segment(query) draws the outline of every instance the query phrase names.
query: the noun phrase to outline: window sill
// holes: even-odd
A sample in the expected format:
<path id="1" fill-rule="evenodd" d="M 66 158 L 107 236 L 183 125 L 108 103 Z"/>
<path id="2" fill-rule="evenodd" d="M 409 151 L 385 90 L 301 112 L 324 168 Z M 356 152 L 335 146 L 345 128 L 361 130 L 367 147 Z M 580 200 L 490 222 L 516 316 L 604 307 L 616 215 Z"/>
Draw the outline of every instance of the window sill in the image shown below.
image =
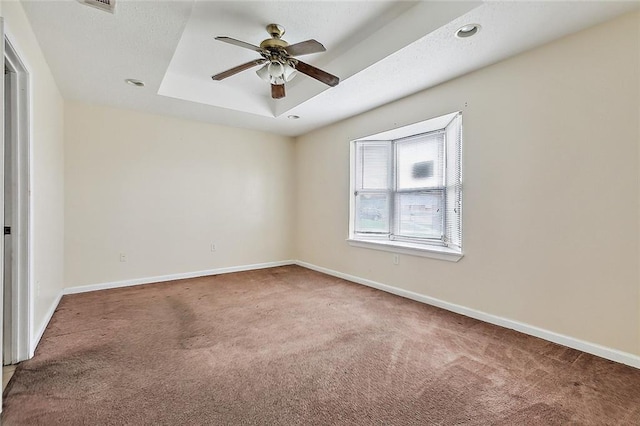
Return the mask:
<path id="1" fill-rule="evenodd" d="M 349 245 L 356 247 L 385 251 L 402 254 L 431 258 L 456 262 L 462 258 L 463 254 L 445 247 L 426 247 L 422 245 L 395 241 L 381 241 L 354 239 L 349 238 L 347 241 Z"/>

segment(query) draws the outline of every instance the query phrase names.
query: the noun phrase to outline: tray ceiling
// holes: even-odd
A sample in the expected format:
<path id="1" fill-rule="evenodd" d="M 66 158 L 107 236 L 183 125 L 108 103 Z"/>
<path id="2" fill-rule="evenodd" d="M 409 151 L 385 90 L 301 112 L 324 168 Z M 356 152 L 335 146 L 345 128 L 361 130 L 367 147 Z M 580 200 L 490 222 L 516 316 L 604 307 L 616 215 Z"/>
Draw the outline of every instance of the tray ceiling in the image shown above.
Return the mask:
<path id="1" fill-rule="evenodd" d="M 637 8 L 638 2 L 537 2 L 515 1 L 497 2 L 321 1 L 150 1 L 118 0 L 114 14 L 88 7 L 75 0 L 21 1 L 64 98 L 288 135 L 298 135 L 420 91 Z M 287 86 L 287 97 L 281 100 L 270 99 L 268 85 L 250 70 L 219 82 L 212 81 L 210 75 L 256 58 L 255 52 L 216 41 L 214 36 L 225 35 L 255 44 L 268 37 L 264 27 L 271 22 L 283 25 L 287 31 L 283 38 L 291 43 L 313 38 L 324 44 L 328 52 L 304 56 L 303 60 L 340 77 L 341 83 L 333 89 L 303 75 L 296 76 Z M 454 36 L 456 29 L 468 23 L 479 23 L 483 29 L 472 38 L 459 39 Z M 143 80 L 146 87 L 136 88 L 123 82 L 128 78 Z M 299 115 L 300 120 L 287 120 L 287 115 Z"/>

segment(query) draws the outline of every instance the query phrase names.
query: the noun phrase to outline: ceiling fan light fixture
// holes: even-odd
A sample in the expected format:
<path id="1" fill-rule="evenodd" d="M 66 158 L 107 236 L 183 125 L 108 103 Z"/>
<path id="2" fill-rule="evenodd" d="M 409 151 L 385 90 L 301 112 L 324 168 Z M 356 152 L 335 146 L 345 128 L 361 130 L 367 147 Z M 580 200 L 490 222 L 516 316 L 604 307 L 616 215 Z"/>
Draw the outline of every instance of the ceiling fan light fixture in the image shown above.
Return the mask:
<path id="1" fill-rule="evenodd" d="M 286 82 L 290 81 L 295 77 L 297 73 L 294 67 L 287 63 L 284 66 L 283 77 Z"/>
<path id="2" fill-rule="evenodd" d="M 269 65 L 270 64 L 266 64 L 255 72 L 263 81 L 270 82 L 270 77 L 268 69 Z"/>
<path id="3" fill-rule="evenodd" d="M 298 72 L 334 88 L 339 82 L 339 78 L 327 72 L 301 61 L 296 58 L 298 56 L 327 51 L 317 40 L 311 39 L 290 45 L 280 37 L 284 34 L 284 28 L 276 24 L 271 24 L 266 27 L 271 38 L 262 41 L 259 46 L 226 36 L 216 36 L 216 40 L 227 43 L 257 52 L 262 57 L 211 76 L 214 81 L 220 81 L 255 66 L 263 65 L 255 72 L 260 78 L 271 85 L 271 98 L 276 99 L 281 99 L 285 97 L 285 84 L 293 79 Z"/>
<path id="4" fill-rule="evenodd" d="M 268 71 L 270 76 L 275 78 L 280 77 L 281 77 L 284 71 L 284 67 L 282 63 L 275 61 L 273 61 L 268 64 Z"/>
<path id="5" fill-rule="evenodd" d="M 272 61 L 255 72 L 259 77 L 270 84 L 281 85 L 291 80 L 296 74 L 296 70 L 289 64 L 276 61 Z"/>

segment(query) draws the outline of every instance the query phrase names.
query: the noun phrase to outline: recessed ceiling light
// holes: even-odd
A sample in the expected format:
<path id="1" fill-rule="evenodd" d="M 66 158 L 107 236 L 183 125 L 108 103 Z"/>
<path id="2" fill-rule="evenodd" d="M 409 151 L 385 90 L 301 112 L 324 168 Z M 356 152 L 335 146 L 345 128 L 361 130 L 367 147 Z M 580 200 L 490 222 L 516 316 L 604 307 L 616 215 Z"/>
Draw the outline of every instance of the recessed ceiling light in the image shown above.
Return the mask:
<path id="1" fill-rule="evenodd" d="M 287 118 L 292 120 L 296 120 L 300 118 L 300 116 L 296 115 L 288 115 Z"/>
<path id="2" fill-rule="evenodd" d="M 144 87 L 145 85 L 145 83 L 143 81 L 134 79 L 126 79 L 125 82 L 131 85 L 138 87 Z"/>
<path id="3" fill-rule="evenodd" d="M 470 37 L 476 34 L 480 31 L 481 27 L 479 24 L 468 24 L 456 30 L 455 36 L 459 38 L 465 38 Z"/>

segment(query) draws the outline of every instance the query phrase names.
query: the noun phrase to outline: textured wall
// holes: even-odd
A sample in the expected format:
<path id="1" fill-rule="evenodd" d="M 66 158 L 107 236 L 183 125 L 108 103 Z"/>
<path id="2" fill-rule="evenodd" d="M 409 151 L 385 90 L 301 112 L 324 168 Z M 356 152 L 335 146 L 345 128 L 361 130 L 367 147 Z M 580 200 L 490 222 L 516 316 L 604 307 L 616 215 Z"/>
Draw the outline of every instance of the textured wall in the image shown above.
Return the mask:
<path id="1" fill-rule="evenodd" d="M 259 263 L 291 259 L 293 255 L 291 234 L 294 211 L 293 157 L 294 153 L 293 140 L 287 137 L 105 107 L 92 106 L 68 101 L 65 106 L 65 218 L 67 224 L 65 238 L 65 286 L 69 287 Z M 120 253 L 126 254 L 126 262 L 120 262 Z M 209 247 L 213 242 L 218 247 L 214 253 Z"/>
<path id="2" fill-rule="evenodd" d="M 640 354 L 638 183 L 640 116 L 639 16 L 636 12 L 584 31 L 388 105 L 300 137 L 296 146 L 298 201 L 296 240 L 298 258 L 316 265 L 358 276 L 627 352 Z M 464 258 L 458 263 L 401 255 L 399 265 L 393 266 L 391 253 L 348 246 L 349 140 L 458 110 L 464 113 Z"/>

